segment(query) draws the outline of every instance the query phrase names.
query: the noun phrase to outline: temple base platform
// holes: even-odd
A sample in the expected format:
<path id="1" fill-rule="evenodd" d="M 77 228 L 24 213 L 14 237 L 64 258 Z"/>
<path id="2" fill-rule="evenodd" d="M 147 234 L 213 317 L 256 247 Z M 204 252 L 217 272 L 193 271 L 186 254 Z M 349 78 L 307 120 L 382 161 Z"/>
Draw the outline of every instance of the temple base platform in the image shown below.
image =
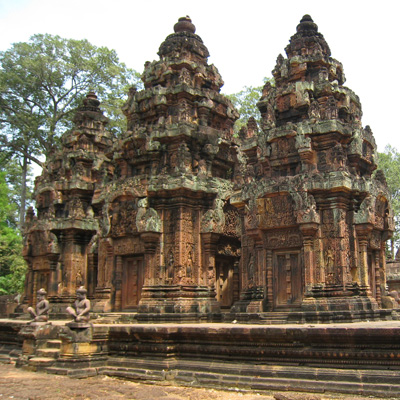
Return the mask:
<path id="1" fill-rule="evenodd" d="M 0 320 L 0 360 L 11 363 L 19 354 L 16 364 L 23 368 L 80 378 L 100 374 L 136 380 L 144 380 L 182 385 L 257 391 L 283 390 L 319 393 L 326 392 L 371 396 L 381 398 L 400 397 L 400 324 L 394 321 L 318 324 L 243 324 L 236 320 L 228 323 L 125 323 L 101 324 L 101 319 L 86 329 L 74 330 L 67 326 L 68 321 L 52 321 L 52 325 L 27 328 L 23 321 Z"/>

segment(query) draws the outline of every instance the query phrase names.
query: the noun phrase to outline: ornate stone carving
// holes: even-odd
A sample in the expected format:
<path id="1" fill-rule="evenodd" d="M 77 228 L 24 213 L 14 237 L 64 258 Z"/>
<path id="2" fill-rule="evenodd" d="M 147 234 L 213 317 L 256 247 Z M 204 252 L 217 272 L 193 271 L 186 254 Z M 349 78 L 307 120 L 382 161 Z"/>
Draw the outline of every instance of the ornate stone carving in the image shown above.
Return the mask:
<path id="1" fill-rule="evenodd" d="M 261 114 L 260 122 L 253 115 L 238 136 L 234 135 L 234 123 L 239 116 L 229 99 L 221 94 L 222 79 L 216 67 L 208 64 L 208 51 L 189 17 L 182 17 L 158 50 L 159 59 L 145 64 L 142 90 L 132 87 L 123 108 L 128 128 L 116 140 L 107 129 L 107 123 L 95 94 L 90 91 L 76 111 L 73 129 L 62 135 L 60 148 L 51 150 L 42 175 L 35 182 L 37 217 L 31 209 L 27 214 L 23 254 L 29 265 L 29 284 L 26 289 L 27 298 L 31 303 L 38 287 L 52 288 L 56 303 L 66 302 L 78 285 L 86 284 L 98 312 L 129 309 L 129 297 L 133 292 L 139 317 L 164 319 L 180 313 L 209 318 L 218 312 L 221 299 L 242 299 L 238 309 L 254 313 L 284 308 L 290 311 L 340 311 L 339 299 L 345 310 L 373 311 L 381 302 L 386 279 L 377 264 L 384 264 L 384 243 L 393 230 L 393 214 L 389 205 L 386 181 L 382 172 L 373 173 L 376 168 L 376 146 L 371 129 L 361 125 L 361 105 L 357 96 L 344 85 L 343 65 L 332 57 L 328 44 L 309 15 L 304 15 L 283 54 L 279 55 L 273 72 L 274 86 L 267 81 L 257 104 Z"/>

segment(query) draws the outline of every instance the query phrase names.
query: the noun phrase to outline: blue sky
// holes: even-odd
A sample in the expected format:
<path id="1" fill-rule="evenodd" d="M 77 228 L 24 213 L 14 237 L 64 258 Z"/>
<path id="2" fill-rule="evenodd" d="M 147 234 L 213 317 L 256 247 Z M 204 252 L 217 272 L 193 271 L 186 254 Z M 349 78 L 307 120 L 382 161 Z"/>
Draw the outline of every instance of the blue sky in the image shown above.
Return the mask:
<path id="1" fill-rule="evenodd" d="M 275 2 L 263 0 L 231 1 L 220 0 L 186 1 L 176 0 L 149 0 L 145 1 L 123 0 L 70 0 L 66 1 L 46 0 L 0 0 L 0 51 L 6 50 L 15 42 L 28 41 L 30 36 L 37 33 L 48 33 L 66 38 L 85 39 L 98 46 L 105 46 L 117 50 L 120 60 L 141 73 L 144 63 L 158 58 L 157 54 L 158 48 L 167 35 L 173 32 L 173 26 L 179 17 L 189 14 L 197 28 L 196 33 L 202 38 L 210 53 L 209 63 L 213 63 L 219 70 L 225 82 L 222 92 L 234 93 L 246 86 L 260 86 L 265 76 L 270 77 L 279 53 L 283 53 L 290 37 L 295 33 L 297 25 L 304 14 L 310 14 L 330 46 L 333 57 L 342 62 L 347 80 L 345 84 L 360 97 L 363 108 L 363 125 L 370 125 L 378 145 L 378 151 L 382 151 L 388 143 L 400 150 L 400 129 L 397 120 L 400 86 L 397 69 L 400 61 L 399 50 L 398 14 L 395 0 L 372 1 L 338 0 L 334 2 L 307 0 L 300 1 L 290 0 Z"/>

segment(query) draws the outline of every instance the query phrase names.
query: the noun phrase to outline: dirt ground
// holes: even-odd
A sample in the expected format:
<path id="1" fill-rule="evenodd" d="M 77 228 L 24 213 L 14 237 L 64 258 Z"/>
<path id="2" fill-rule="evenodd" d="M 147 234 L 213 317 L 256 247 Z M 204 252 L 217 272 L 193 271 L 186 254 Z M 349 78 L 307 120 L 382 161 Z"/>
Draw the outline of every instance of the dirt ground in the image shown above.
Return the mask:
<path id="1" fill-rule="evenodd" d="M 134 400 L 240 400 L 340 400 L 359 400 L 364 399 L 368 397 L 312 394 L 286 392 L 266 393 L 246 393 L 235 391 L 226 391 L 204 388 L 194 388 L 147 384 L 117 379 L 101 375 L 84 379 L 74 379 L 63 376 L 52 375 L 40 372 L 32 372 L 16 368 L 13 364 L 0 364 L 0 400 L 12 399 L 17 400 L 111 400 L 129 399 Z"/>

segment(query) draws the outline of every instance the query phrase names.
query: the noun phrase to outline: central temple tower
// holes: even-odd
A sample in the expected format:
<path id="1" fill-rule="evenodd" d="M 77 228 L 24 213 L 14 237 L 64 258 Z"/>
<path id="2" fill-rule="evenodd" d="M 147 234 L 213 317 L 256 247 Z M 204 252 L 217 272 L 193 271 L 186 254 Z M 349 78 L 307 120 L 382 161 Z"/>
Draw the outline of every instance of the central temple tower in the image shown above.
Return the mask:
<path id="1" fill-rule="evenodd" d="M 220 305 L 228 307 L 234 303 L 235 268 L 238 264 L 240 252 L 240 222 L 237 211 L 225 203 L 233 187 L 233 179 L 240 165 L 237 155 L 238 150 L 233 140 L 233 126 L 238 114 L 228 99 L 219 93 L 223 82 L 216 68 L 207 64 L 208 52 L 189 17 L 184 17 L 174 27 L 175 33 L 168 36 L 159 49 L 160 60 L 146 63 L 143 75 L 144 89 L 139 92 L 132 88 L 127 102 L 123 109 L 128 121 L 128 129 L 117 145 L 114 157 L 117 167 L 113 184 L 106 197 L 100 196 L 104 213 L 110 222 L 109 230 L 105 229 L 100 241 L 100 263 L 110 263 L 110 267 L 115 266 L 115 292 L 111 297 L 115 310 L 137 309 L 139 319 L 157 319 L 180 318 L 178 314 L 197 319 L 219 313 Z"/>

